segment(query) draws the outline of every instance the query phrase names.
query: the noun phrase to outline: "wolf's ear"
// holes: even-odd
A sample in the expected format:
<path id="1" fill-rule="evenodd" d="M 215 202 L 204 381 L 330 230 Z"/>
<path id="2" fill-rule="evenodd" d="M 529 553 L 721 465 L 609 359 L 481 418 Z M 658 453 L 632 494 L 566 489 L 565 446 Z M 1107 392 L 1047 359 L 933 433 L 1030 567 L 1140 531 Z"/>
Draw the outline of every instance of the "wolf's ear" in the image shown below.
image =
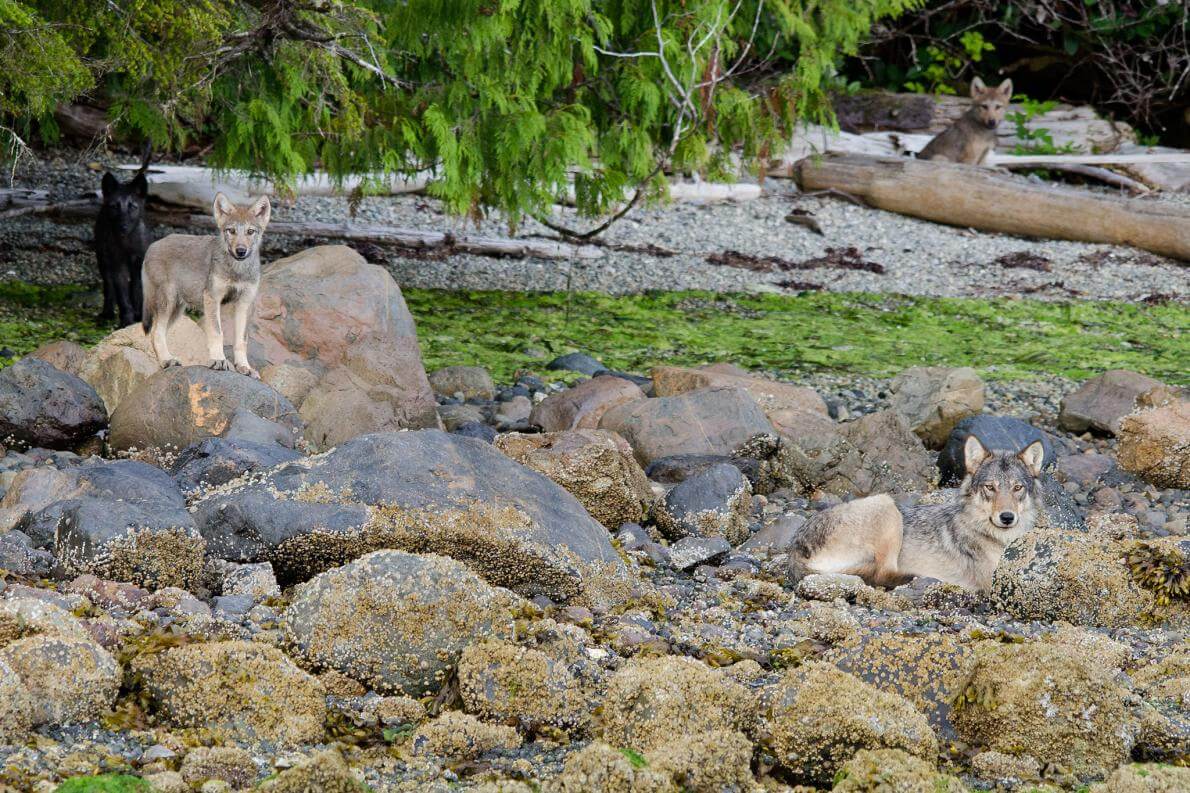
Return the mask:
<path id="1" fill-rule="evenodd" d="M 262 228 L 268 223 L 271 216 L 271 204 L 268 195 L 261 195 L 253 204 L 251 208 L 252 215 L 260 222 Z"/>
<path id="2" fill-rule="evenodd" d="M 982 79 L 977 76 L 971 81 L 970 92 L 972 98 L 978 98 L 980 93 L 986 90 L 986 85 Z"/>
<path id="3" fill-rule="evenodd" d="M 1037 440 L 1032 443 L 1019 453 L 1018 457 L 1034 477 L 1040 476 L 1044 457 L 1044 447 L 1041 441 Z"/>
<path id="4" fill-rule="evenodd" d="M 119 186 L 119 183 L 116 177 L 110 172 L 105 172 L 101 182 L 101 187 L 103 196 L 106 197 L 115 192 Z"/>
<path id="5" fill-rule="evenodd" d="M 999 84 L 997 91 L 1002 95 L 1008 99 L 1011 99 L 1013 88 L 1013 81 L 1010 79 L 1006 79 Z"/>
<path id="6" fill-rule="evenodd" d="M 147 197 L 148 188 L 147 183 L 147 178 L 143 172 L 139 172 L 132 180 L 131 185 L 139 197 L 143 198 Z"/>
<path id="7" fill-rule="evenodd" d="M 967 473 L 971 474 L 975 472 L 990 454 L 986 448 L 978 438 L 974 435 L 969 435 L 964 445 L 964 465 Z"/>
<path id="8" fill-rule="evenodd" d="M 222 225 L 227 216 L 231 214 L 235 209 L 234 205 L 221 191 L 215 195 L 213 206 L 213 214 L 218 225 Z"/>

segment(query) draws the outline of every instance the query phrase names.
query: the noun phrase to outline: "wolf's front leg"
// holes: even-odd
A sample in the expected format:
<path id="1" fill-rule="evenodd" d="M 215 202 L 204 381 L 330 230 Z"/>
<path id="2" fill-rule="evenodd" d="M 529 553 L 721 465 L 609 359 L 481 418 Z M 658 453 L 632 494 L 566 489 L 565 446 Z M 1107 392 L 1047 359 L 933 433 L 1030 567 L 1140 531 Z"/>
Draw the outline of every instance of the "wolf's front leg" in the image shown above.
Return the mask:
<path id="1" fill-rule="evenodd" d="M 210 369 L 221 370 L 227 370 L 231 368 L 224 355 L 220 312 L 221 296 L 214 295 L 209 291 L 203 291 L 203 328 L 207 343 Z"/>
<path id="2" fill-rule="evenodd" d="M 246 337 L 246 329 L 249 317 L 253 308 L 257 291 L 256 287 L 245 287 L 238 297 L 234 305 L 234 316 L 233 358 L 237 372 L 257 379 L 261 376 L 249 363 L 247 356 Z"/>

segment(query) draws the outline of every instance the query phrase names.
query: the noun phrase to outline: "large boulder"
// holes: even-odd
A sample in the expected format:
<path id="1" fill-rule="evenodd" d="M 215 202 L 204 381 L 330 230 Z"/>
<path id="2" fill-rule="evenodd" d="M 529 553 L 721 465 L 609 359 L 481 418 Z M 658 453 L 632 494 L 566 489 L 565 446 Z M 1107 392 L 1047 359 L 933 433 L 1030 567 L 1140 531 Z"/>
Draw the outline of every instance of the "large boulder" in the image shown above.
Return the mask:
<path id="1" fill-rule="evenodd" d="M 391 362 L 396 389 L 418 405 L 434 403 L 420 355 L 415 326 L 399 287 L 385 268 L 370 264 L 352 248 L 340 245 L 316 246 L 271 263 L 263 270 L 256 310 L 248 327 L 248 359 L 259 369 L 264 380 L 300 408 L 309 392 L 329 371 L 345 364 L 361 339 L 370 339 L 367 345 L 385 348 L 384 359 Z M 229 311 L 224 309 L 224 327 L 231 327 Z M 416 408 L 398 412 L 417 413 Z"/>
<path id="2" fill-rule="evenodd" d="M 770 414 L 774 426 L 784 441 L 781 451 L 782 457 L 793 479 L 807 491 L 820 490 L 842 496 L 863 496 L 878 492 L 913 492 L 925 489 L 933 480 L 933 465 L 927 451 L 902 417 L 893 410 L 871 413 L 847 424 L 837 424 L 827 417 L 804 411 L 781 411 Z"/>
<path id="3" fill-rule="evenodd" d="M 16 527 L 29 535 L 37 546 L 53 546 L 56 562 L 69 576 L 85 573 L 150 587 L 177 586 L 185 588 L 196 585 L 201 574 L 205 544 L 198 534 L 182 493 L 167 473 L 145 463 L 131 460 L 104 461 L 96 460 L 62 470 L 45 467 L 30 468 L 18 474 L 13 487 L 0 504 L 24 511 Z"/>
<path id="4" fill-rule="evenodd" d="M 1127 761 L 1136 737 L 1137 725 L 1128 705 L 1129 693 L 1117 683 L 1115 670 L 1076 648 L 1039 642 L 1022 644 L 986 642 L 979 647 L 978 658 L 964 691 L 956 704 L 953 720 L 961 738 L 972 745 L 1010 754 L 1027 754 L 1044 764 L 1054 763 L 1068 768 L 1080 777 L 1099 776 Z"/>
<path id="5" fill-rule="evenodd" d="M 1050 468 L 1055 463 L 1055 452 L 1047 434 L 1026 422 L 1016 418 L 986 415 L 967 417 L 956 424 L 939 455 L 937 463 L 940 472 L 939 485 L 949 487 L 959 484 L 966 474 L 965 462 L 963 449 L 968 437 L 975 435 L 988 450 L 1018 453 L 1038 440 L 1043 444 L 1043 468 Z"/>
<path id="6" fill-rule="evenodd" d="M 827 406 L 822 397 L 811 388 L 769 380 L 713 365 L 696 369 L 667 366 L 653 368 L 652 373 L 655 395 L 659 397 L 673 396 L 707 388 L 722 387 L 737 387 L 748 391 L 765 412 L 780 410 L 802 410 L 827 415 Z"/>
<path id="7" fill-rule="evenodd" d="M 78 377 L 61 370 L 41 359 L 28 357 L 0 370 L 0 443 L 61 449 L 74 447 L 107 426 L 107 414 L 103 403 L 93 388 Z"/>
<path id="8" fill-rule="evenodd" d="M 496 390 L 490 374 L 485 368 L 477 366 L 449 366 L 433 371 L 427 376 L 434 393 L 443 397 L 460 397 L 465 400 L 476 399 L 489 401 L 495 398 Z"/>
<path id="9" fill-rule="evenodd" d="M 1123 417 L 1134 411 L 1137 398 L 1149 391 L 1163 385 L 1160 381 L 1135 372 L 1124 370 L 1110 370 L 1085 382 L 1077 389 L 1064 397 L 1061 401 L 1058 423 L 1064 429 L 1074 432 L 1094 431 L 1100 433 L 1115 434 Z"/>
<path id="10" fill-rule="evenodd" d="M 370 553 L 348 564 L 323 573 L 302 585 L 282 617 L 282 629 L 290 642 L 311 666 L 338 671 L 380 692 L 420 696 L 438 689 L 466 646 L 477 636 L 510 636 L 513 626 L 512 611 L 519 599 L 504 590 L 490 586 L 459 562 L 444 557 L 387 550 Z"/>
<path id="11" fill-rule="evenodd" d="M 600 428 L 615 432 L 629 441 L 640 464 L 647 465 L 658 458 L 683 454 L 708 454 L 729 455 L 758 435 L 773 434 L 773 428 L 760 407 L 746 390 L 739 388 L 712 388 L 689 392 L 676 396 L 648 399 L 613 407 L 605 413 L 600 421 Z"/>
<path id="12" fill-rule="evenodd" d="M 102 399 L 109 414 L 115 411 L 124 398 L 161 369 L 149 339 L 138 323 L 112 332 L 89 351 L 79 370 L 79 376 L 93 387 Z M 183 365 L 207 365 L 209 360 L 204 333 L 196 322 L 183 314 L 171 325 L 167 335 L 169 350 Z"/>
<path id="13" fill-rule="evenodd" d="M 240 641 L 218 641 L 185 645 L 139 656 L 132 662 L 151 704 L 169 725 L 184 728 L 213 728 L 227 730 L 235 737 L 250 741 L 273 741 L 287 744 L 314 743 L 323 737 L 326 713 L 325 692 L 318 680 L 298 667 L 277 648 L 263 644 Z"/>
<path id="14" fill-rule="evenodd" d="M 559 601 L 576 598 L 593 600 L 620 595 L 626 579 L 623 565 L 612 546 L 606 529 L 590 517 L 574 497 L 545 477 L 518 464 L 484 442 L 431 430 L 360 436 L 323 455 L 279 466 L 260 480 L 217 493 L 197 504 L 195 518 L 212 554 L 237 562 L 271 561 L 283 581 L 301 580 L 382 547 L 421 553 L 436 553 L 463 560 L 491 583 L 528 595 L 544 594 Z"/>
<path id="15" fill-rule="evenodd" d="M 920 437 L 927 447 L 937 449 L 942 447 L 958 422 L 981 412 L 984 406 L 984 384 L 975 371 L 968 367 L 914 367 L 901 372 L 890 384 L 892 409 L 903 416 L 914 433 Z"/>
<path id="16" fill-rule="evenodd" d="M 829 784 L 845 762 L 861 749 L 898 749 L 916 757 L 932 759 L 938 750 L 937 740 L 926 718 L 903 697 L 882 691 L 827 663 L 814 661 L 788 671 L 763 697 L 766 704 L 762 728 L 768 734 L 764 742 L 780 767 L 794 778 L 814 784 Z"/>
<path id="17" fill-rule="evenodd" d="M 575 496 L 591 516 L 613 531 L 623 523 L 642 521 L 654 496 L 648 481 L 632 454 L 632 450 L 623 439 L 613 433 L 602 430 L 585 429 L 551 433 L 533 434 L 512 433 L 499 436 L 495 441 L 495 447 L 517 462 L 543 474 Z"/>
<path id="18" fill-rule="evenodd" d="M 0 647 L 0 667 L 7 666 L 19 677 L 31 701 L 31 721 L 34 726 L 56 725 L 97 719 L 114 703 L 121 681 L 121 671 L 118 663 L 108 652 L 89 638 L 75 638 L 54 633 L 39 633 L 9 642 Z"/>
<path id="19" fill-rule="evenodd" d="M 152 376 L 122 401 L 111 417 L 110 445 L 115 449 L 171 449 L 179 451 L 208 437 L 223 435 L 228 431 L 237 412 L 244 410 L 298 432 L 302 427 L 296 410 L 282 395 L 261 381 L 230 371 L 221 371 L 199 366 L 165 368 Z"/>
<path id="20" fill-rule="evenodd" d="M 553 432 L 574 429 L 593 429 L 598 427 L 603 416 L 609 409 L 628 403 L 644 400 L 647 395 L 634 383 L 622 378 L 609 375 L 599 375 L 556 394 L 552 394 L 533 407 L 529 419 L 530 423 L 539 426 L 546 432 Z"/>
<path id="21" fill-rule="evenodd" d="M 1190 608 L 1162 609 L 1159 600 L 1159 593 L 1143 585 L 1129 558 L 1139 561 L 1150 556 L 1158 560 L 1170 554 L 1185 564 L 1185 551 L 1176 548 L 1177 540 L 1152 540 L 1140 543 L 1118 540 L 1100 533 L 1056 530 L 1035 530 L 1018 539 L 1007 547 L 993 575 L 992 590 L 994 599 L 1003 610 L 1020 619 L 1050 621 L 1063 620 L 1074 624 L 1117 628 L 1146 623 L 1165 615 L 1177 625 L 1190 624 Z M 1162 573 L 1159 564 L 1153 571 L 1154 576 Z"/>
<path id="22" fill-rule="evenodd" d="M 1119 422 L 1117 455 L 1120 466 L 1159 487 L 1190 489 L 1190 400 L 1178 399 L 1164 406 L 1149 410 L 1144 410 L 1124 418 Z"/>
<path id="23" fill-rule="evenodd" d="M 328 371 L 302 400 L 300 415 L 306 424 L 305 438 L 318 449 L 330 448 L 359 435 L 375 432 L 441 427 L 435 401 L 421 380 L 406 370 L 408 354 L 402 347 L 390 345 L 388 337 L 382 334 L 373 334 L 360 340 L 346 351 L 340 365 Z"/>
<path id="24" fill-rule="evenodd" d="M 726 463 L 719 463 L 681 482 L 668 492 L 657 508 L 656 522 L 667 538 L 677 540 L 687 537 L 722 537 L 732 544 L 738 544 L 748 537 L 748 525 L 751 514 L 752 492 L 748 481 L 738 468 Z"/>

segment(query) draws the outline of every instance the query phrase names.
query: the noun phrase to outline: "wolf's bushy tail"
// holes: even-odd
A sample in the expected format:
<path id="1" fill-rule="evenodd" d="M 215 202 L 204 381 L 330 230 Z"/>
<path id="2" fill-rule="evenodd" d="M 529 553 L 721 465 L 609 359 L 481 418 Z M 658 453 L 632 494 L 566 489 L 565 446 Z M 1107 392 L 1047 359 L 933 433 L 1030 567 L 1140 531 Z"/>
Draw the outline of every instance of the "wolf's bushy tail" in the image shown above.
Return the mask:
<path id="1" fill-rule="evenodd" d="M 151 332 L 154 321 L 153 311 L 146 304 L 142 311 L 142 318 L 141 325 L 144 332 L 147 336 Z"/>

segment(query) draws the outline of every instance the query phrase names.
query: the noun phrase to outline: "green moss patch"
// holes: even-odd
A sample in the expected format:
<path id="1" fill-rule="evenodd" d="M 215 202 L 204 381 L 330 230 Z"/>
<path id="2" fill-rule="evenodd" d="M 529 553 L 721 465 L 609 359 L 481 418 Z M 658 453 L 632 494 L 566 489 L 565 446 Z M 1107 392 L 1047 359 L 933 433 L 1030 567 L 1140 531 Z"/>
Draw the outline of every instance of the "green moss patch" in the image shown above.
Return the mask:
<path id="1" fill-rule="evenodd" d="M 989 379 L 1012 380 L 1054 374 L 1080 380 L 1112 368 L 1132 369 L 1174 384 L 1190 382 L 1190 353 L 1186 353 L 1190 311 L 1184 304 L 1144 305 L 1100 301 L 1052 302 L 1018 299 L 927 298 L 869 294 L 727 295 L 699 292 L 670 292 L 623 296 L 583 293 L 462 292 L 409 289 L 404 294 L 415 317 L 427 370 L 460 363 L 486 366 L 498 382 L 509 382 L 517 369 L 541 368 L 553 356 L 575 350 L 590 352 L 612 368 L 641 372 L 661 363 L 690 365 L 726 360 L 751 369 L 778 371 L 828 371 L 886 377 L 914 365 L 968 365 Z M 82 306 L 82 286 L 41 287 L 17 282 L 0 283 L 0 345 L 22 356 L 45 342 L 64 338 L 91 345 L 112 329 L 95 325 L 93 308 Z"/>
<path id="2" fill-rule="evenodd" d="M 127 775 L 98 775 L 100 776 L 75 777 L 67 780 L 57 788 L 56 793 L 149 793 L 151 787 L 146 781 L 138 777 Z"/>
<path id="3" fill-rule="evenodd" d="M 926 298 L 865 294 L 735 295 L 689 292 L 658 293 L 618 297 L 589 293 L 519 293 L 406 290 L 405 296 L 416 319 L 427 369 L 454 364 L 486 365 L 497 380 L 507 382 L 517 368 L 533 368 L 554 355 L 578 349 L 599 357 L 609 367 L 642 372 L 657 364 L 696 364 L 725 360 L 752 369 L 795 371 L 832 371 L 886 377 L 914 365 L 968 365 L 990 379 L 1013 380 L 1051 374 L 1082 379 L 1112 368 L 1132 369 L 1172 383 L 1188 382 L 1190 363 L 1185 336 L 1190 326 L 1190 310 L 1175 303 L 1152 306 L 1092 301 L 1060 303 L 1013 299 Z"/>

